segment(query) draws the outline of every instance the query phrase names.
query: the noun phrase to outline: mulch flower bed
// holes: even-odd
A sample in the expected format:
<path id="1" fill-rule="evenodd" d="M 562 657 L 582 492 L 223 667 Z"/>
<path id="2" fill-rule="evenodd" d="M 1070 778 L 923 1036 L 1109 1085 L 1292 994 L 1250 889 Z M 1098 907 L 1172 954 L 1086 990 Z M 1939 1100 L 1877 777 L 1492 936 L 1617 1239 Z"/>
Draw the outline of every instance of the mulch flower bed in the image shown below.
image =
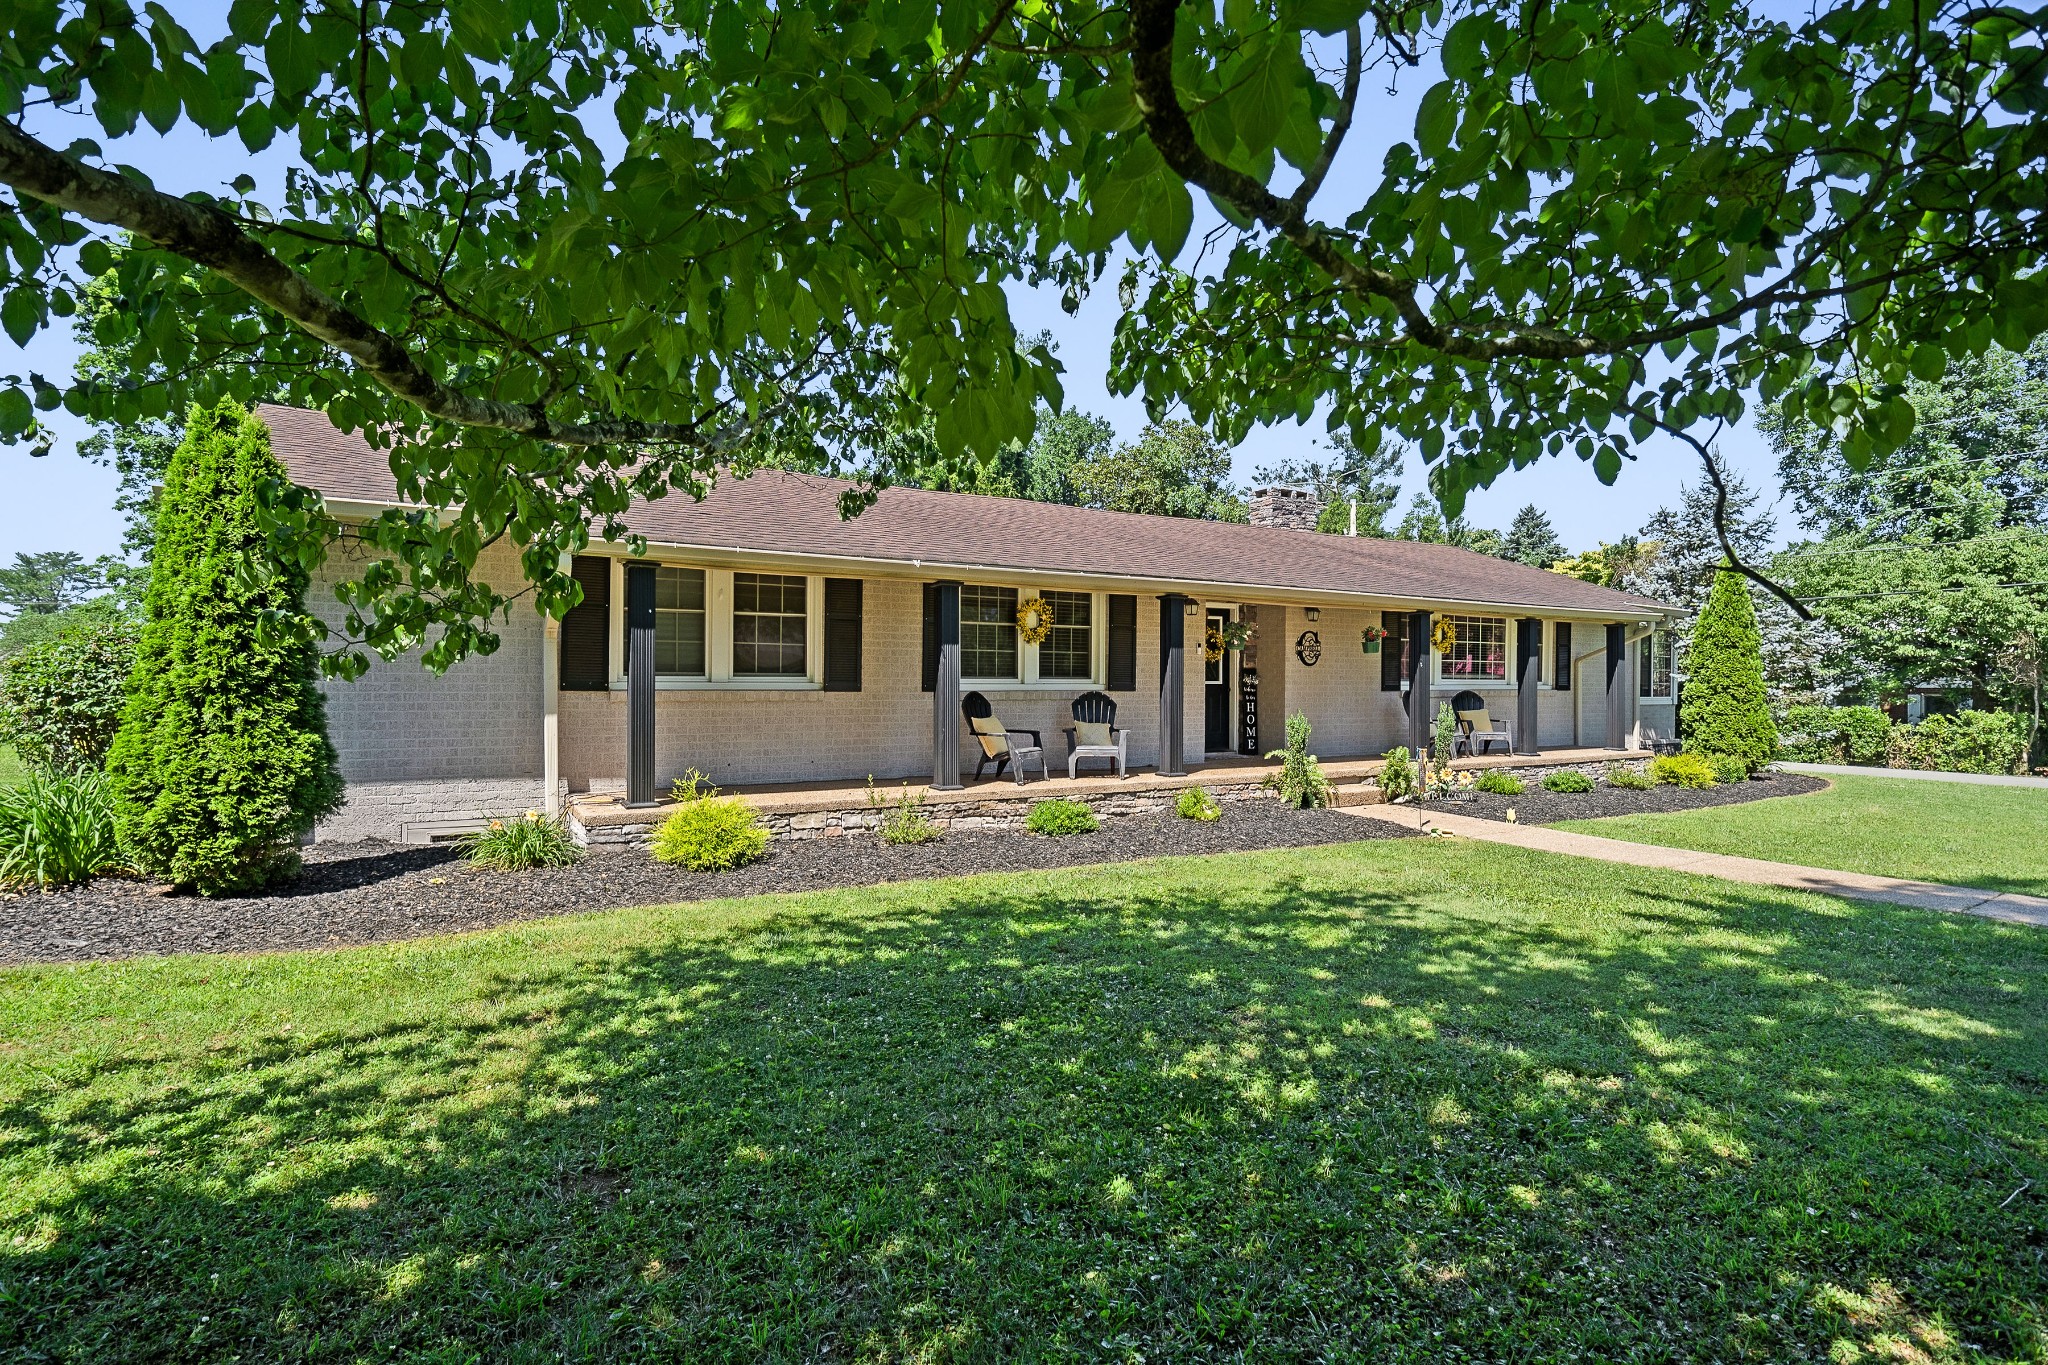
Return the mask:
<path id="1" fill-rule="evenodd" d="M 1426 808 L 1485 819 L 1504 820 L 1511 808 L 1521 824 L 1549 824 L 1572 820 L 1679 811 L 1806 794 L 1827 788 L 1823 779 L 1793 773 L 1767 773 L 1754 780 L 1695 790 L 1663 784 L 1641 791 L 1612 788 L 1597 780 L 1594 790 L 1583 794 L 1549 793 L 1532 781 L 1523 795 L 1510 797 L 1477 792 L 1470 800 L 1433 803 Z"/>
<path id="2" fill-rule="evenodd" d="M 0 963 L 81 961 L 176 953 L 290 950 L 403 940 L 433 934 L 481 929 L 563 913 L 766 893 L 806 891 L 980 872 L 1021 871 L 1169 856 L 1317 845 L 1403 835 L 1403 830 L 1333 810 L 1292 810 L 1272 801 L 1227 802 L 1222 819 L 1208 824 L 1161 814 L 1110 818 L 1098 833 L 1050 838 L 1006 830 L 960 831 L 931 844 L 893 847 L 867 836 L 776 842 L 758 862 L 727 873 L 697 873 L 656 863 L 640 848 L 597 848 L 572 867 L 506 873 L 471 867 L 451 847 L 407 847 L 378 842 L 313 845 L 299 878 L 269 895 L 212 900 L 165 895 L 139 881 L 111 878 L 57 892 L 0 896 Z"/>

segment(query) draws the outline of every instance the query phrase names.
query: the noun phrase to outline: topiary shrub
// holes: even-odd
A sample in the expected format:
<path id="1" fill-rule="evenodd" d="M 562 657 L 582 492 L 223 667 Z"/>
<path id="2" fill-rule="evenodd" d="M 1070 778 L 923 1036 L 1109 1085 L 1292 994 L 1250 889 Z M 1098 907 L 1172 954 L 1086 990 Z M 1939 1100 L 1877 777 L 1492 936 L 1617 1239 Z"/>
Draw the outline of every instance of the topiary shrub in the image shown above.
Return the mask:
<path id="1" fill-rule="evenodd" d="M 757 859 L 770 843 L 770 834 L 752 806 L 739 797 L 706 797 L 689 801 L 668 816 L 658 828 L 651 843 L 652 856 L 659 862 L 683 866 L 696 871 L 726 871 Z"/>
<path id="2" fill-rule="evenodd" d="M 1547 774 L 1542 780 L 1542 786 L 1548 792 L 1568 794 L 1581 794 L 1591 792 L 1594 788 L 1594 782 L 1584 774 L 1573 770 L 1559 770 Z"/>
<path id="3" fill-rule="evenodd" d="M 1525 787 L 1521 781 L 1506 771 L 1490 769 L 1478 775 L 1473 784 L 1476 791 L 1495 795 L 1514 796 L 1523 794 Z"/>
<path id="4" fill-rule="evenodd" d="M 1307 751 L 1311 727 L 1305 713 L 1294 710 L 1286 719 L 1284 748 L 1267 753 L 1266 758 L 1282 760 L 1282 771 L 1265 779 L 1263 785 L 1276 790 L 1284 803 L 1300 808 L 1321 807 L 1331 805 L 1332 789 L 1315 756 Z"/>
<path id="5" fill-rule="evenodd" d="M 1701 789 L 1714 787 L 1717 780 L 1714 766 L 1702 755 L 1686 753 L 1652 759 L 1649 772 L 1655 782 L 1674 785 L 1684 788 Z"/>
<path id="6" fill-rule="evenodd" d="M 1034 833 L 1050 836 L 1062 836 L 1096 831 L 1101 826 L 1094 811 L 1087 803 L 1066 799 L 1049 799 L 1034 803 L 1027 814 L 1026 829 Z"/>
<path id="7" fill-rule="evenodd" d="M 1175 809 L 1177 817 L 1204 822 L 1212 822 L 1220 818 L 1222 811 L 1220 804 L 1206 789 L 1199 787 L 1183 788 L 1176 798 Z"/>
<path id="8" fill-rule="evenodd" d="M 131 622 L 116 620 L 85 620 L 63 630 L 54 638 L 29 647 L 0 662 L 0 743 L 10 744 L 28 767 L 50 773 L 102 768 L 126 704 L 126 686 L 135 655 L 136 633 Z"/>
<path id="9" fill-rule="evenodd" d="M 298 562 L 270 556 L 259 519 L 258 489 L 285 478 L 263 424 L 229 399 L 210 411 L 194 408 L 158 499 L 149 589 L 123 719 L 107 758 L 121 838 L 145 869 L 183 888 L 214 896 L 257 889 L 297 870 L 300 838 L 341 805 L 343 786 L 317 686 L 317 648 L 306 632 L 258 630 L 265 617 L 301 622 L 309 574 Z"/>
<path id="10" fill-rule="evenodd" d="M 1418 777 L 1408 749 L 1401 745 L 1384 754 L 1383 766 L 1378 776 L 1378 787 L 1390 803 L 1409 801 L 1414 799 L 1418 791 Z"/>
<path id="11" fill-rule="evenodd" d="M 1687 752 L 1734 755 L 1760 767 L 1777 755 L 1777 736 L 1766 700 L 1755 611 L 1746 580 L 1729 568 L 1720 569 L 1692 632 L 1687 661 L 1688 673 L 1680 703 L 1680 724 Z"/>
<path id="12" fill-rule="evenodd" d="M 1604 770 L 1603 779 L 1607 785 L 1615 789 L 1640 791 L 1651 789 L 1655 784 L 1652 778 L 1643 773 L 1619 764 L 1611 764 Z"/>
<path id="13" fill-rule="evenodd" d="M 0 791 L 0 885 L 48 888 L 84 881 L 105 872 L 125 870 L 129 863 L 119 841 L 106 777 L 94 770 L 83 769 L 73 772 L 32 772 L 22 784 Z"/>
<path id="14" fill-rule="evenodd" d="M 574 864 L 584 852 L 574 841 L 564 821 L 531 810 L 518 820 L 493 819 L 485 829 L 465 837 L 460 844 L 465 859 L 473 864 L 505 872 Z"/>

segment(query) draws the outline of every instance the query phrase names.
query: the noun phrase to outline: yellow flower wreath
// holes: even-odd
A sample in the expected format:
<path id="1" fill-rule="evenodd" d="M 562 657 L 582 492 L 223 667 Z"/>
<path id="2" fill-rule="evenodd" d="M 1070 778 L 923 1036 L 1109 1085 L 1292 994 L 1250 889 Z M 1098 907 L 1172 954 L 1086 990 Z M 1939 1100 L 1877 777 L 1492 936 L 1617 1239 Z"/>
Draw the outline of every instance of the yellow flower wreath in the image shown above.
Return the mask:
<path id="1" fill-rule="evenodd" d="M 1440 652 L 1448 652 L 1453 648 L 1456 639 L 1454 627 L 1448 618 L 1439 618 L 1433 630 L 1430 643 Z"/>
<path id="2" fill-rule="evenodd" d="M 1053 624 L 1053 614 L 1047 602 L 1041 597 L 1034 596 L 1019 603 L 1015 617 L 1019 638 L 1022 643 L 1035 646 L 1041 644 L 1049 637 Z"/>

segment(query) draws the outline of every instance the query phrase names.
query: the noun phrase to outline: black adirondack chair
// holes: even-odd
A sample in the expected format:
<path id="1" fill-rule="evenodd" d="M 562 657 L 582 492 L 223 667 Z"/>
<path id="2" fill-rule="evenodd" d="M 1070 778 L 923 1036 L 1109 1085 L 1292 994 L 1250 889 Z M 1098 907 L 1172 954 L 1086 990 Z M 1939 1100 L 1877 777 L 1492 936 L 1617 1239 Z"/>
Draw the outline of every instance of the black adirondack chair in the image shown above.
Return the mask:
<path id="1" fill-rule="evenodd" d="M 961 709 L 979 749 L 975 777 L 979 781 L 986 766 L 994 763 L 994 776 L 1000 777 L 1008 767 L 1015 781 L 1022 786 L 1028 761 L 1037 759 L 1043 777 L 1048 777 L 1040 732 L 1036 730 L 1010 730 L 994 714 L 992 704 L 980 692 L 968 692 L 961 699 Z"/>

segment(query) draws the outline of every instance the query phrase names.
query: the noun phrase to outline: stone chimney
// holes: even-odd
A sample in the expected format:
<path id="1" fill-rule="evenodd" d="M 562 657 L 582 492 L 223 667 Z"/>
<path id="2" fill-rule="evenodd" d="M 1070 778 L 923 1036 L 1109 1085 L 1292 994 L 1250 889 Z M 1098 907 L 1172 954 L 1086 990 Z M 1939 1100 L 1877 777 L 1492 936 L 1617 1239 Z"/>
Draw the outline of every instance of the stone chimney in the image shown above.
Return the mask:
<path id="1" fill-rule="evenodd" d="M 1319 501 L 1312 491 L 1292 487 L 1272 486 L 1252 490 L 1249 496 L 1249 521 L 1251 525 L 1306 531 L 1315 531 L 1320 509 Z"/>

